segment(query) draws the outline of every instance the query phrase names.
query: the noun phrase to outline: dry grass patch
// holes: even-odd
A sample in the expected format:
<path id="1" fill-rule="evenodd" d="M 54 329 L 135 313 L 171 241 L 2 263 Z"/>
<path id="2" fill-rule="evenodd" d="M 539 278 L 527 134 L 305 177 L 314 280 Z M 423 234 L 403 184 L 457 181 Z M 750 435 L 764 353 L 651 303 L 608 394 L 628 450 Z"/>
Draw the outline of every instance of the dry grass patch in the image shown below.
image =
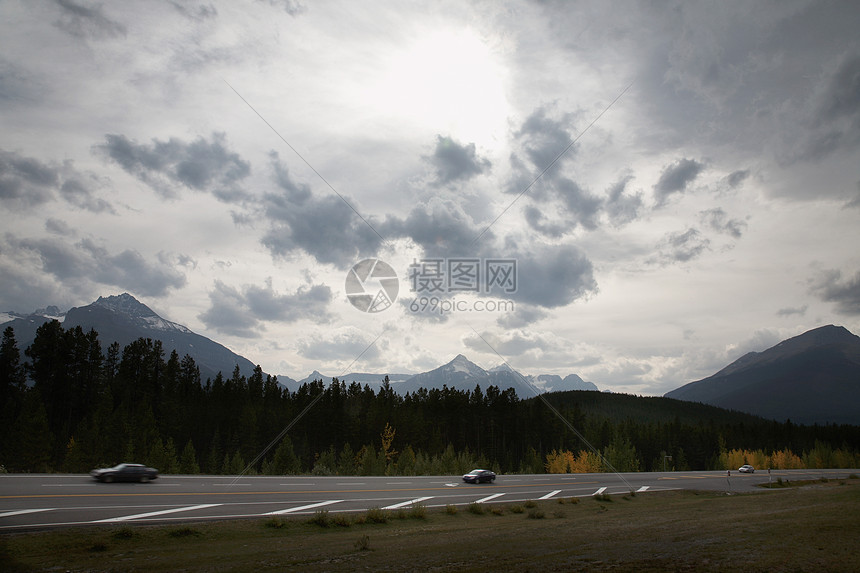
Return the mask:
<path id="1" fill-rule="evenodd" d="M 557 571 L 573 570 L 688 571 L 721 571 L 738 568 L 755 571 L 860 571 L 860 554 L 856 550 L 856 540 L 860 538 L 860 483 L 850 479 L 842 485 L 834 481 L 807 487 L 731 495 L 703 492 L 656 492 L 637 495 L 635 503 L 571 503 L 559 505 L 556 500 L 535 501 L 529 509 L 513 505 L 487 522 L 488 516 L 462 511 L 452 514 L 446 507 L 427 511 L 422 519 L 391 520 L 387 512 L 378 509 L 356 516 L 349 527 L 307 527 L 308 516 L 280 517 L 275 520 L 239 520 L 183 526 L 125 525 L 121 528 L 107 526 L 0 535 L 0 571 L 208 571 L 457 570 L 463 571 L 508 570 Z M 551 519 L 535 517 L 548 512 Z"/>

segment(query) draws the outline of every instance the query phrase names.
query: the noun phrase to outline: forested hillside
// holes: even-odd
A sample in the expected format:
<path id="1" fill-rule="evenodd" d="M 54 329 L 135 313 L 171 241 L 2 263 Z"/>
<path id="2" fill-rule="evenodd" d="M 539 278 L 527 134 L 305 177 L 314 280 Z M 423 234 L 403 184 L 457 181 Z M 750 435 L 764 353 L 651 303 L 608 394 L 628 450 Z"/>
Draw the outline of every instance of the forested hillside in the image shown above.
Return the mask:
<path id="1" fill-rule="evenodd" d="M 116 342 L 103 349 L 96 331 L 84 332 L 79 326 L 66 330 L 55 320 L 40 327 L 32 344 L 22 354 L 10 327 L 3 334 L 0 363 L 0 462 L 6 471 L 87 471 L 93 467 L 127 461 L 146 463 L 165 473 L 240 473 L 401 474 L 453 474 L 483 465 L 501 472 L 598 471 L 605 469 L 598 452 L 618 471 L 674 469 L 722 469 L 752 455 L 762 463 L 798 466 L 857 466 L 860 461 L 860 426 L 800 426 L 675 400 L 579 391 L 546 395 L 552 409 L 540 397 L 520 401 L 512 390 L 476 387 L 472 390 L 424 389 L 399 397 L 385 381 L 379 390 L 339 380 L 310 382 L 291 393 L 257 367 L 249 378 L 237 371 L 203 380 L 192 357 L 165 354 L 159 342 L 141 338 L 121 349 Z"/>

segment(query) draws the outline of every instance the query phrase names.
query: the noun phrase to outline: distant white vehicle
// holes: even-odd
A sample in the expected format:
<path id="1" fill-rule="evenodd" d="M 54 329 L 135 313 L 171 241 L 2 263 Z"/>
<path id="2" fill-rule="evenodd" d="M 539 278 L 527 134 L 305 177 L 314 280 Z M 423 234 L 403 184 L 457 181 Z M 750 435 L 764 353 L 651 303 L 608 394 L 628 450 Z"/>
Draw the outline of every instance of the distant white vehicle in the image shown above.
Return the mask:
<path id="1" fill-rule="evenodd" d="M 748 464 L 745 464 L 738 469 L 739 472 L 744 473 L 754 473 L 755 470 L 754 467 Z"/>

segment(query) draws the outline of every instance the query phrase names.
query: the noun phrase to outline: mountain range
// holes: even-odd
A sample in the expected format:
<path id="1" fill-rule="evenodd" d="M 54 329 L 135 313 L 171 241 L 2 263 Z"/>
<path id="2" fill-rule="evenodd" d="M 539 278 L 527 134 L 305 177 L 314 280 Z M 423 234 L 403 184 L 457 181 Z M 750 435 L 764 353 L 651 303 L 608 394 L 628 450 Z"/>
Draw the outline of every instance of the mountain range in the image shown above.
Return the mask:
<path id="1" fill-rule="evenodd" d="M 562 379 L 559 375 L 547 375 L 529 376 L 520 374 L 504 364 L 488 370 L 479 367 L 460 353 L 451 361 L 435 369 L 417 374 L 382 374 L 352 373 L 335 377 L 348 384 L 354 381 L 377 390 L 386 375 L 388 376 L 392 390 L 401 395 L 422 389 L 441 389 L 445 387 L 471 391 L 479 384 L 483 391 L 492 384 L 503 391 L 512 387 L 520 398 L 532 397 L 536 392 L 551 392 L 575 390 L 598 390 L 597 386 L 590 382 L 583 381 L 577 374 L 571 374 Z M 305 383 L 315 380 L 329 381 L 334 377 L 324 375 L 317 370 L 305 378 L 296 382 L 283 376 L 278 377 L 279 381 L 292 390 Z"/>
<path id="2" fill-rule="evenodd" d="M 665 397 L 697 402 L 749 413 L 780 421 L 787 419 L 804 424 L 842 423 L 860 425 L 860 338 L 841 326 L 826 325 L 786 340 L 762 352 L 750 352 L 711 376 L 685 385 L 667 393 Z"/>
<path id="3" fill-rule="evenodd" d="M 79 326 L 86 331 L 95 329 L 104 348 L 116 340 L 122 347 L 142 337 L 162 341 L 166 356 L 175 349 L 181 358 L 187 354 L 192 356 L 200 369 L 202 379 L 213 378 L 219 372 L 229 377 L 237 365 L 243 375 L 250 376 L 254 368 L 254 363 L 222 345 L 196 333 L 184 326 L 163 318 L 128 293 L 101 298 L 88 305 L 61 312 L 55 305 L 26 314 L 14 312 L 0 313 L 0 331 L 12 325 L 20 349 L 24 349 L 32 343 L 39 327 L 48 320 L 59 320 L 65 329 Z M 335 377 L 349 384 L 353 381 L 377 390 L 387 375 L 394 391 L 401 394 L 413 392 L 421 387 L 429 389 L 446 387 L 472 391 L 479 383 L 484 390 L 490 385 L 497 385 L 502 391 L 513 387 L 520 397 L 530 397 L 534 392 L 523 380 L 542 392 L 569 390 L 597 390 L 596 386 L 574 374 L 562 378 L 556 375 L 524 376 L 503 365 L 487 371 L 474 364 L 461 354 L 450 362 L 431 371 L 418 374 L 354 373 L 339 376 L 327 376 L 316 370 L 300 381 L 284 375 L 278 375 L 279 383 L 293 392 L 304 383 L 318 379 L 328 383 Z"/>
<path id="4" fill-rule="evenodd" d="M 840 423 L 860 425 L 860 338 L 841 326 L 827 325 L 786 340 L 762 352 L 750 352 L 709 377 L 687 384 L 667 393 L 665 397 L 711 405 L 782 421 L 788 418 L 797 423 Z M 204 381 L 220 372 L 229 377 L 237 365 L 244 376 L 251 376 L 254 363 L 222 345 L 160 316 L 129 294 L 100 297 L 92 304 L 63 312 L 52 306 L 26 314 L 12 312 L 0 313 L 0 331 L 12 325 L 19 349 L 26 349 L 32 342 L 39 327 L 48 320 L 60 320 L 66 330 L 78 326 L 85 330 L 96 329 L 104 347 L 115 341 L 122 347 L 142 337 L 162 341 L 166 356 L 175 349 L 180 356 L 188 354 L 195 359 Z M 573 374 L 563 377 L 556 375 L 523 375 L 503 364 L 485 371 L 460 353 L 451 361 L 432 370 L 416 374 L 354 373 L 335 376 L 349 385 L 353 381 L 377 390 L 387 374 L 392 389 L 402 395 L 423 388 L 454 388 L 466 390 L 493 385 L 503 390 L 513 388 L 520 398 L 528 398 L 539 392 L 559 392 L 573 390 L 598 390 L 597 386 Z M 294 392 L 301 384 L 315 380 L 330 381 L 333 377 L 315 371 L 300 381 L 279 374 L 278 381 Z"/>
<path id="5" fill-rule="evenodd" d="M 230 376 L 237 365 L 244 376 L 251 376 L 255 366 L 250 360 L 235 353 L 222 345 L 192 331 L 186 327 L 163 318 L 129 294 L 125 293 L 116 296 L 100 297 L 90 305 L 72 308 L 63 314 L 55 305 L 25 315 L 12 312 L 5 313 L 0 319 L 7 318 L 0 326 L 0 331 L 9 326 L 13 327 L 18 346 L 22 351 L 30 345 L 34 339 L 38 328 L 48 320 L 59 320 L 66 330 L 79 326 L 86 332 L 93 328 L 98 333 L 103 348 L 117 341 L 121 348 L 141 337 L 162 341 L 166 357 L 175 349 L 181 358 L 187 354 L 193 357 L 200 370 L 202 379 L 213 378 L 219 371 L 225 376 Z"/>

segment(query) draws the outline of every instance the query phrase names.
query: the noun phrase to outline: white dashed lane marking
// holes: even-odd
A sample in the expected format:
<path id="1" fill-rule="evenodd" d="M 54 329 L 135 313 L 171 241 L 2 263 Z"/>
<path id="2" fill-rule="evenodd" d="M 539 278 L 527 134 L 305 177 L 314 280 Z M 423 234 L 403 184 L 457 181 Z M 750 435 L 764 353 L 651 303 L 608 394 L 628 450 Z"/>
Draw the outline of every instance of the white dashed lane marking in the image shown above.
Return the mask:
<path id="1" fill-rule="evenodd" d="M 497 493 L 499 494 L 494 494 L 484 498 L 480 499 L 473 503 L 482 503 L 495 499 L 504 495 L 506 494 L 502 493 Z"/>
<path id="2" fill-rule="evenodd" d="M 387 510 L 398 509 L 405 506 L 419 503 L 433 498 L 431 497 L 423 497 L 391 505 L 381 508 Z"/>
<path id="3" fill-rule="evenodd" d="M 0 513 L 0 518 L 32 513 L 48 511 L 52 511 L 56 508 L 45 508 L 41 509 L 29 509 L 13 511 L 2 513 Z"/>
<path id="4" fill-rule="evenodd" d="M 111 518 L 96 521 L 93 523 L 102 523 L 122 521 L 127 521 L 144 518 L 195 510 L 219 506 L 223 504 L 203 504 L 193 506 L 183 507 L 166 510 L 145 513 Z"/>
<path id="5" fill-rule="evenodd" d="M 594 496 L 603 494 L 603 492 L 608 488 L 606 487 L 600 487 L 597 491 L 592 494 Z"/>
<path id="6" fill-rule="evenodd" d="M 537 499 L 542 500 L 544 500 L 549 499 L 561 492 L 561 490 L 555 490 Z"/>
<path id="7" fill-rule="evenodd" d="M 263 515 L 278 515 L 296 512 L 315 508 L 342 502 L 343 500 L 331 500 L 329 501 L 321 502 L 307 505 L 290 508 L 284 510 L 280 510 L 267 513 Z"/>

